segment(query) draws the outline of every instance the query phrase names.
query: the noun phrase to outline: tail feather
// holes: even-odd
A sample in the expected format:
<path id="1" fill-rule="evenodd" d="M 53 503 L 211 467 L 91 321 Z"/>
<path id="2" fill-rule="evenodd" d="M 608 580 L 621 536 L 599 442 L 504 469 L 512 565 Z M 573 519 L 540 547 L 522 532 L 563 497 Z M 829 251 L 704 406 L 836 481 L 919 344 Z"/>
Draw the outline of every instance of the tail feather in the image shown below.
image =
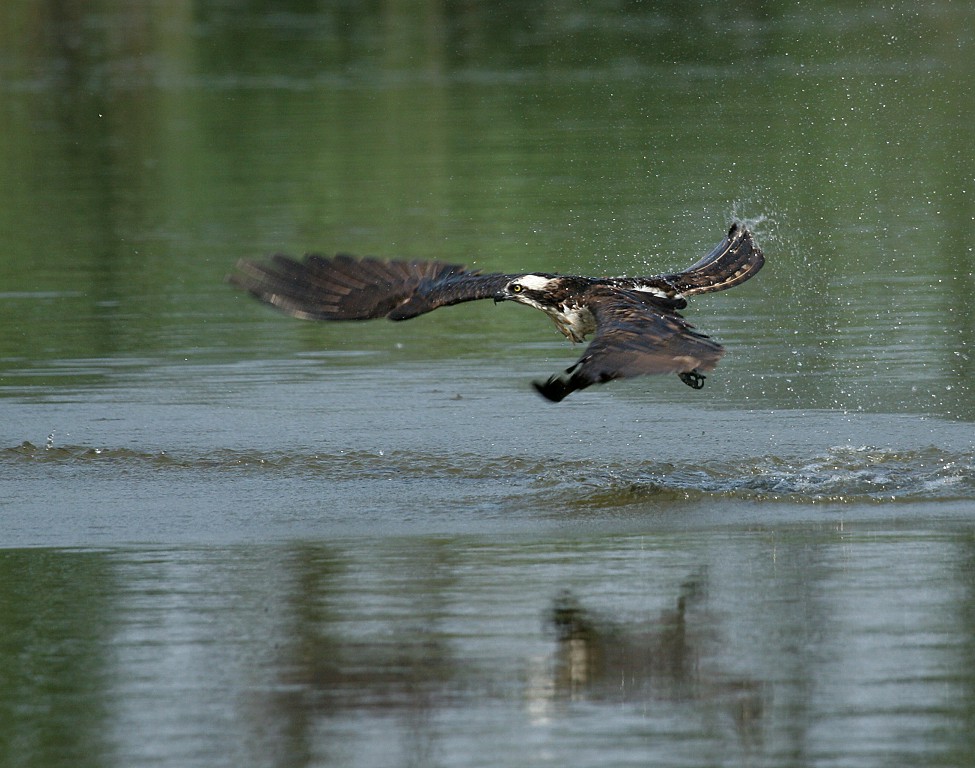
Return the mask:
<path id="1" fill-rule="evenodd" d="M 692 266 L 680 273 L 665 276 L 665 279 L 673 285 L 685 296 L 725 290 L 748 280 L 760 270 L 764 263 L 764 256 L 748 229 L 735 222 L 730 229 L 725 239 L 708 254 Z"/>

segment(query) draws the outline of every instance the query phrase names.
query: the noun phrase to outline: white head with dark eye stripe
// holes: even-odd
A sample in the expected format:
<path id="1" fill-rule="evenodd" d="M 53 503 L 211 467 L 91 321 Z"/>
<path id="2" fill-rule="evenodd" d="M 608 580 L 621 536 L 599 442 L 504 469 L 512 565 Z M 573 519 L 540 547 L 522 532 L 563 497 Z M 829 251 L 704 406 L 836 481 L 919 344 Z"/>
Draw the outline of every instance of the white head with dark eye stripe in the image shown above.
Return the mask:
<path id="1" fill-rule="evenodd" d="M 554 277 L 550 275 L 540 274 L 525 274 L 514 279 L 507 285 L 506 289 L 509 293 L 516 294 L 524 292 L 536 292 L 545 291 L 553 281 Z"/>
<path id="2" fill-rule="evenodd" d="M 588 278 L 555 275 L 542 273 L 531 273 L 515 277 L 505 285 L 500 300 L 511 300 L 541 310 L 551 317 L 559 331 L 575 342 L 580 342 L 588 335 L 595 332 L 596 324 L 591 309 L 586 305 L 584 295 L 592 280 Z"/>
<path id="3" fill-rule="evenodd" d="M 512 280 L 504 287 L 504 298 L 539 308 L 548 308 L 549 303 L 546 299 L 556 280 L 555 276 L 535 273 L 518 276 Z"/>

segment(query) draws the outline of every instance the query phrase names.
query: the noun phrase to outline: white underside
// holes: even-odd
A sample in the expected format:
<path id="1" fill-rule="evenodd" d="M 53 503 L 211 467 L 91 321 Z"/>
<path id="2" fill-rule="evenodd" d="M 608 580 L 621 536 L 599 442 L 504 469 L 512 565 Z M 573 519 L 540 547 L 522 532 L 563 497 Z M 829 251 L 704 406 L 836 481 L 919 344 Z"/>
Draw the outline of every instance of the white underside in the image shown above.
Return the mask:
<path id="1" fill-rule="evenodd" d="M 667 298 L 668 296 L 667 292 L 657 287 L 648 285 L 634 284 L 633 290 L 640 292 L 644 292 L 660 298 Z"/>
<path id="2" fill-rule="evenodd" d="M 583 306 L 577 307 L 568 307 L 563 305 L 560 312 L 547 312 L 552 318 L 560 332 L 574 342 L 582 342 L 586 336 L 595 332 L 596 328 L 595 318 L 589 309 Z"/>

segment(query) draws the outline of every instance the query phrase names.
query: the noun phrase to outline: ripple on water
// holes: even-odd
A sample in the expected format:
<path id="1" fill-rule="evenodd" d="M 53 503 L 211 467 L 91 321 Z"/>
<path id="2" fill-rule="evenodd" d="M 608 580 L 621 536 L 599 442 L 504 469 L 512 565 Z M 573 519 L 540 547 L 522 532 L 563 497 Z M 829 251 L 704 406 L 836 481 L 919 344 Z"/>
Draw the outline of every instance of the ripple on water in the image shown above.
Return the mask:
<path id="1" fill-rule="evenodd" d="M 776 456 L 765 456 L 731 462 L 718 461 L 697 465 L 647 465 L 636 472 L 622 473 L 612 470 L 607 472 L 601 495 L 607 504 L 615 497 L 621 502 L 654 496 L 669 498 L 696 498 L 711 496 L 804 503 L 831 502 L 892 502 L 951 501 L 975 499 L 975 455 L 953 453 L 933 447 L 909 451 L 892 451 L 866 446 L 856 448 L 842 446 L 828 449 L 825 453 L 799 459 Z"/>
<path id="2" fill-rule="evenodd" d="M 975 499 L 975 454 L 953 452 L 934 447 L 904 451 L 842 446 L 808 457 L 798 458 L 772 455 L 697 463 L 644 462 L 640 463 L 569 461 L 547 458 L 391 451 L 342 451 L 305 454 L 223 450 L 197 456 L 119 448 L 98 448 L 83 446 L 39 446 L 27 442 L 0 451 L 0 464 L 59 464 L 126 469 L 139 467 L 176 472 L 199 470 L 327 477 L 330 481 L 391 481 L 396 479 L 519 482 L 522 501 L 526 491 L 544 499 L 601 507 L 624 506 L 652 499 L 667 500 L 710 498 L 787 501 L 796 503 L 957 501 Z"/>

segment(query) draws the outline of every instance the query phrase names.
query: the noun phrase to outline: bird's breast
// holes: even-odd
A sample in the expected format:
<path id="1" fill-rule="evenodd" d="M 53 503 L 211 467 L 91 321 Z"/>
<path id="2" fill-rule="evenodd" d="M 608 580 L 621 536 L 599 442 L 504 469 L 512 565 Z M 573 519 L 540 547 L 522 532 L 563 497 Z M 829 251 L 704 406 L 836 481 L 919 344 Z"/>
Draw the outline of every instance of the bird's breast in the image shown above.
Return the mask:
<path id="1" fill-rule="evenodd" d="M 561 304 L 549 313 L 559 331 L 568 338 L 575 343 L 582 342 L 586 336 L 595 332 L 596 328 L 595 318 L 588 307 L 568 304 Z"/>

